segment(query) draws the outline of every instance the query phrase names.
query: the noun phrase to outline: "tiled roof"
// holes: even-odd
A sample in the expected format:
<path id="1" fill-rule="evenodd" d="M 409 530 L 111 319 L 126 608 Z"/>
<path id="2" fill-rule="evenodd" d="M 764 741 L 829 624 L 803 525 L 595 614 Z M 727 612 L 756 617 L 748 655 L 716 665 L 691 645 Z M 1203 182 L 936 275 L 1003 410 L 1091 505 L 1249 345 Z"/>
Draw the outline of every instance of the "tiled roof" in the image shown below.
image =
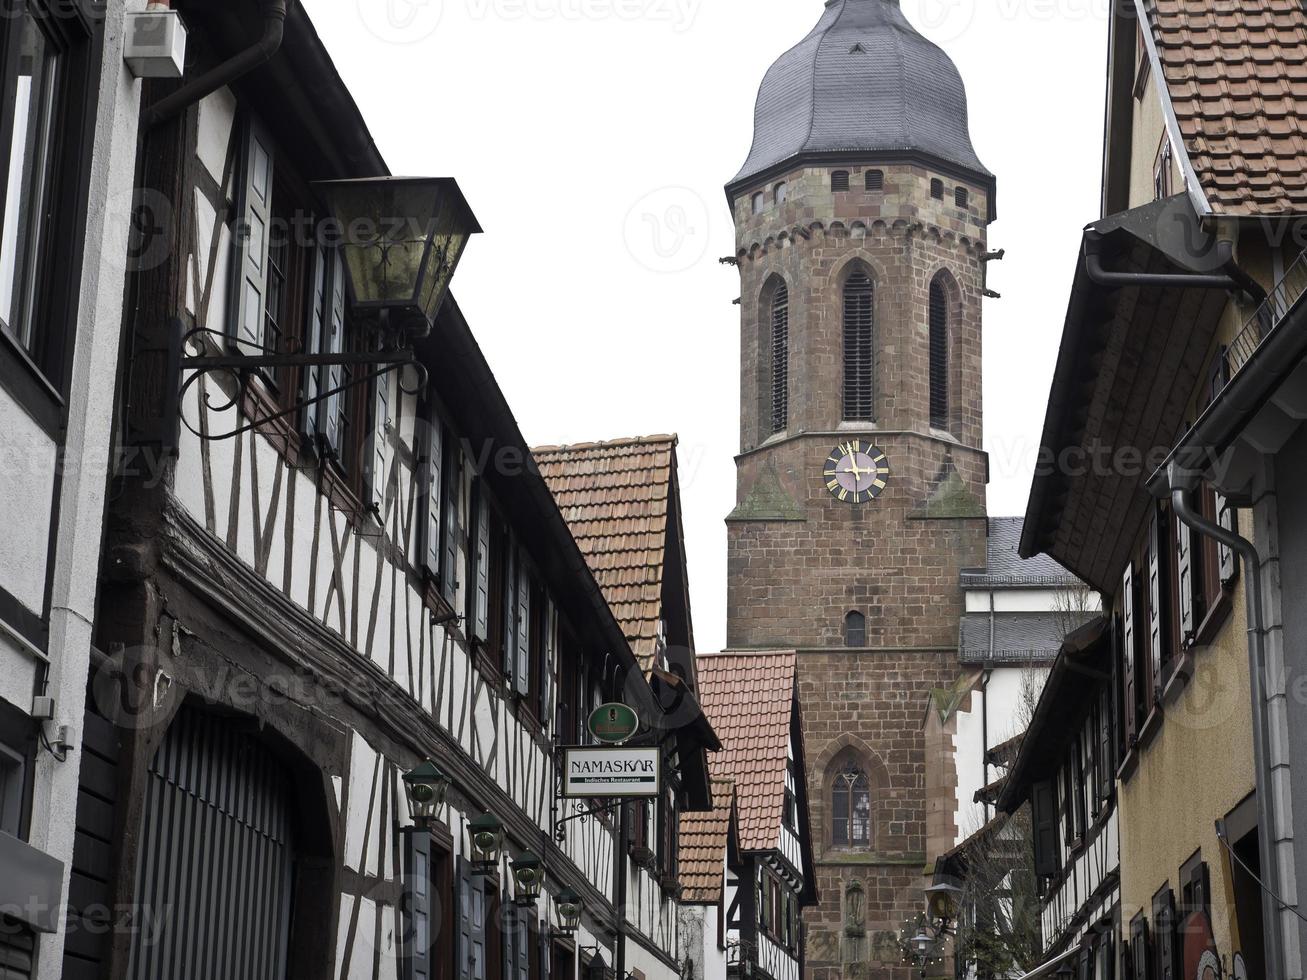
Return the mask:
<path id="1" fill-rule="evenodd" d="M 647 670 L 652 664 L 661 608 L 668 516 L 673 484 L 676 436 L 660 435 L 640 438 L 533 449 L 533 455 L 614 614 L 626 634 L 638 662 Z"/>
<path id="2" fill-rule="evenodd" d="M 1143 0 L 1180 131 L 1200 184 L 1214 212 L 1230 214 L 1307 213 L 1307 161 L 1302 134 L 1307 128 L 1307 11 L 1300 0 Z"/>
<path id="3" fill-rule="evenodd" d="M 989 519 L 985 568 L 962 571 L 962 585 L 970 587 L 1046 587 L 1053 586 L 1074 587 L 1081 584 L 1073 574 L 1049 556 L 1041 554 L 1025 560 L 1020 557 L 1018 550 L 1023 528 L 1024 517 L 996 517 Z"/>
<path id="4" fill-rule="evenodd" d="M 714 776 L 731 780 L 735 787 L 741 849 L 748 851 L 775 849 L 783 819 L 787 750 L 796 680 L 796 658 L 794 652 L 752 652 L 700 655 L 698 662 L 700 696 L 706 714 L 723 745 L 722 751 L 712 756 L 709 763 Z"/>
<path id="5" fill-rule="evenodd" d="M 731 812 L 734 802 L 734 788 L 729 780 L 713 779 L 712 787 L 714 805 L 711 811 L 682 813 L 680 817 L 678 861 L 680 880 L 683 887 L 681 901 L 689 904 L 714 903 L 720 899 L 723 882 L 725 854 L 727 846 Z"/>

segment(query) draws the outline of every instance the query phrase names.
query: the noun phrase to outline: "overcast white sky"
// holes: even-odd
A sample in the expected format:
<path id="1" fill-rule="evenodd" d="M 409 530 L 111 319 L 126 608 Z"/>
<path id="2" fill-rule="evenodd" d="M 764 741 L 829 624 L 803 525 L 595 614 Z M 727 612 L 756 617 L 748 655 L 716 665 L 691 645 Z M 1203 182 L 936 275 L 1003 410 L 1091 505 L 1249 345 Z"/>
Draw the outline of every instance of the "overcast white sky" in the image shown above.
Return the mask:
<path id="1" fill-rule="evenodd" d="M 723 188 L 749 151 L 756 88 L 769 64 L 808 32 L 822 13 L 822 0 L 302 0 L 395 174 L 457 177 L 486 232 L 470 244 L 453 287 L 528 439 L 534 444 L 576 442 L 669 431 L 678 432 L 696 639 L 700 650 L 719 649 L 725 638 L 725 516 L 734 504 L 734 454 L 738 449 L 738 275 L 716 261 L 735 249 Z M 990 514 L 1023 513 L 1081 228 L 1097 217 L 1108 0 L 902 0 L 909 19 L 955 58 L 968 88 L 973 139 L 981 159 L 998 177 L 998 222 L 991 227 L 990 248 L 1006 248 L 1007 259 L 991 268 L 990 285 L 1004 296 L 985 307 L 986 440 L 991 456 Z"/>

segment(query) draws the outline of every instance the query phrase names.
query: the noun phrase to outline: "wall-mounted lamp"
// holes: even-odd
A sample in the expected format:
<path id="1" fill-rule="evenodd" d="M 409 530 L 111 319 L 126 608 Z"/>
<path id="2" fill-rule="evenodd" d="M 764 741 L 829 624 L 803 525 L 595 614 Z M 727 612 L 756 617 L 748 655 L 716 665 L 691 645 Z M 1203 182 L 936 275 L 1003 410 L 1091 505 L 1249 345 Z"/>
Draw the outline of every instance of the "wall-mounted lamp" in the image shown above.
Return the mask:
<path id="1" fill-rule="evenodd" d="M 467 834 L 474 870 L 477 874 L 488 875 L 497 871 L 504 838 L 504 831 L 501 821 L 490 813 L 484 813 L 467 824 Z"/>
<path id="2" fill-rule="evenodd" d="M 511 865 L 512 873 L 517 886 L 515 900 L 518 905 L 531 906 L 535 904 L 540 895 L 545 875 L 545 869 L 542 861 L 534 852 L 524 851 Z"/>
<path id="3" fill-rule="evenodd" d="M 564 888 L 555 895 L 553 900 L 556 914 L 559 924 L 557 935 L 566 937 L 574 935 L 579 928 L 584 909 L 584 901 L 576 891 L 570 888 Z"/>
<path id="4" fill-rule="evenodd" d="M 427 826 L 436 816 L 438 809 L 444 804 L 451 779 L 428 758 L 412 770 L 404 774 L 402 778 L 411 816 L 415 823 L 420 826 Z"/>

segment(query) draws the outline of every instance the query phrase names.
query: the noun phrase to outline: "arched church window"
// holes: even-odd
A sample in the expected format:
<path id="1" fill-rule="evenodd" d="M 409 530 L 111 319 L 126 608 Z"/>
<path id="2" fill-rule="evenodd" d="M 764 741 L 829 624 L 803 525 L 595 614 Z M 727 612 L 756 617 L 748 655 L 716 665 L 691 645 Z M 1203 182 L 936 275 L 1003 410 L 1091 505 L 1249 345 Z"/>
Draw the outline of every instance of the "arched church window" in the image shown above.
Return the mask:
<path id="1" fill-rule="evenodd" d="M 843 395 L 843 418 L 850 421 L 869 421 L 873 419 L 874 354 L 874 293 L 872 281 L 865 272 L 859 271 L 851 275 L 845 285 L 843 295 L 844 382 Z"/>
<path id="2" fill-rule="evenodd" d="M 883 171 L 876 169 L 865 171 L 865 189 L 870 192 L 882 191 L 884 184 L 884 175 Z"/>
<path id="3" fill-rule="evenodd" d="M 870 783 L 865 771 L 852 762 L 836 773 L 832 786 L 832 818 L 831 835 L 832 845 L 838 847 L 870 847 Z"/>
<path id="4" fill-rule="evenodd" d="M 936 178 L 931 180 L 931 196 L 936 199 L 940 200 L 944 200 L 944 182 L 940 179 Z"/>
<path id="5" fill-rule="evenodd" d="M 833 192 L 844 192 L 849 190 L 850 186 L 850 176 L 848 171 L 840 170 L 832 172 L 831 179 L 831 188 Z"/>
<path id="6" fill-rule="evenodd" d="M 929 300 L 930 423 L 934 428 L 947 429 L 949 424 L 948 340 L 948 323 L 947 294 L 941 278 L 937 277 L 930 285 Z"/>
<path id="7" fill-rule="evenodd" d="M 969 198 L 968 190 L 964 187 L 957 187 L 955 190 L 955 203 L 958 208 L 968 208 Z"/>
<path id="8" fill-rule="evenodd" d="M 757 192 L 752 195 L 751 202 L 752 214 L 757 215 L 763 211 L 764 197 L 763 192 Z"/>
<path id="9" fill-rule="evenodd" d="M 774 189 L 774 193 L 775 203 L 779 205 L 785 203 L 787 199 L 788 186 L 786 182 L 779 182 Z"/>
<path id="10" fill-rule="evenodd" d="M 788 426 L 788 290 L 784 282 L 779 282 L 772 295 L 770 313 L 770 430 L 772 434 L 783 431 Z"/>
<path id="11" fill-rule="evenodd" d="M 864 614 L 855 610 L 849 612 L 845 618 L 845 646 L 852 648 L 861 648 L 866 646 L 866 619 Z"/>

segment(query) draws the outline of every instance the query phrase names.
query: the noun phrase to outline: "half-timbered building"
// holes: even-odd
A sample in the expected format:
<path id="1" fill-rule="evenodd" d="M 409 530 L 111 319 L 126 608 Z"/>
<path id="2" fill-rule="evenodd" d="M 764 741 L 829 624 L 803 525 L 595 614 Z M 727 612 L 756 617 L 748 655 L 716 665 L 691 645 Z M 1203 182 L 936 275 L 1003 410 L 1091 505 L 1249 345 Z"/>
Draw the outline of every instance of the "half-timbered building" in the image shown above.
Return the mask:
<path id="1" fill-rule="evenodd" d="M 711 763 L 713 777 L 730 781 L 734 799 L 721 834 L 722 811 L 696 817 L 695 834 L 716 828 L 712 841 L 724 845 L 720 858 L 724 875 L 720 889 L 706 880 L 696 880 L 696 900 L 702 908 L 703 962 L 712 958 L 710 930 L 715 926 L 728 977 L 761 977 L 767 980 L 798 980 L 803 975 L 805 943 L 801 912 L 817 903 L 795 655 L 789 651 L 707 654 L 699 660 L 700 689 L 705 711 L 723 746 Z M 837 798 L 847 801 L 844 818 L 853 834 L 870 819 L 868 786 L 853 779 L 835 790 Z M 702 879 L 706 856 L 699 852 L 697 872 Z M 859 913 L 865 928 L 865 901 Z"/>
<path id="2" fill-rule="evenodd" d="M 675 701 L 675 674 L 651 682 L 640 647 L 608 603 L 536 463 L 455 299 L 446 297 L 427 336 L 413 334 L 413 362 L 390 371 L 353 289 L 342 249 L 324 230 L 328 207 L 317 181 L 385 177 L 386 163 L 300 5 L 177 2 L 190 30 L 191 58 L 181 90 L 146 89 L 137 184 L 168 207 L 151 243 L 161 260 L 131 278 L 119 402 L 126 446 L 165 452 L 169 463 L 154 481 L 124 476 L 115 492 L 101 567 L 100 654 L 91 678 L 82 779 L 70 914 L 84 939 L 63 960 L 66 977 L 416 977 L 487 980 L 604 975 L 613 964 L 648 980 L 678 976 L 674 831 L 656 866 L 615 854 L 626 812 L 597 806 L 574 813 L 558 799 L 557 747 L 587 742 L 586 714 L 602 702 L 622 700 L 642 716 L 644 743 L 661 746 L 671 793 L 657 800 L 661 826 L 675 827 L 681 805 L 711 802 L 705 768 L 680 765 L 713 743 L 692 696 Z M 449 782 L 431 825 L 414 825 L 402 777 L 429 758 Z M 205 372 L 206 359 L 253 356 L 261 350 L 307 355 L 299 362 Z M 537 856 L 545 888 L 536 898 L 514 869 Z M 134 909 L 119 929 L 93 929 L 99 908 Z M 471 848 L 474 831 L 503 831 L 497 854 Z"/>

